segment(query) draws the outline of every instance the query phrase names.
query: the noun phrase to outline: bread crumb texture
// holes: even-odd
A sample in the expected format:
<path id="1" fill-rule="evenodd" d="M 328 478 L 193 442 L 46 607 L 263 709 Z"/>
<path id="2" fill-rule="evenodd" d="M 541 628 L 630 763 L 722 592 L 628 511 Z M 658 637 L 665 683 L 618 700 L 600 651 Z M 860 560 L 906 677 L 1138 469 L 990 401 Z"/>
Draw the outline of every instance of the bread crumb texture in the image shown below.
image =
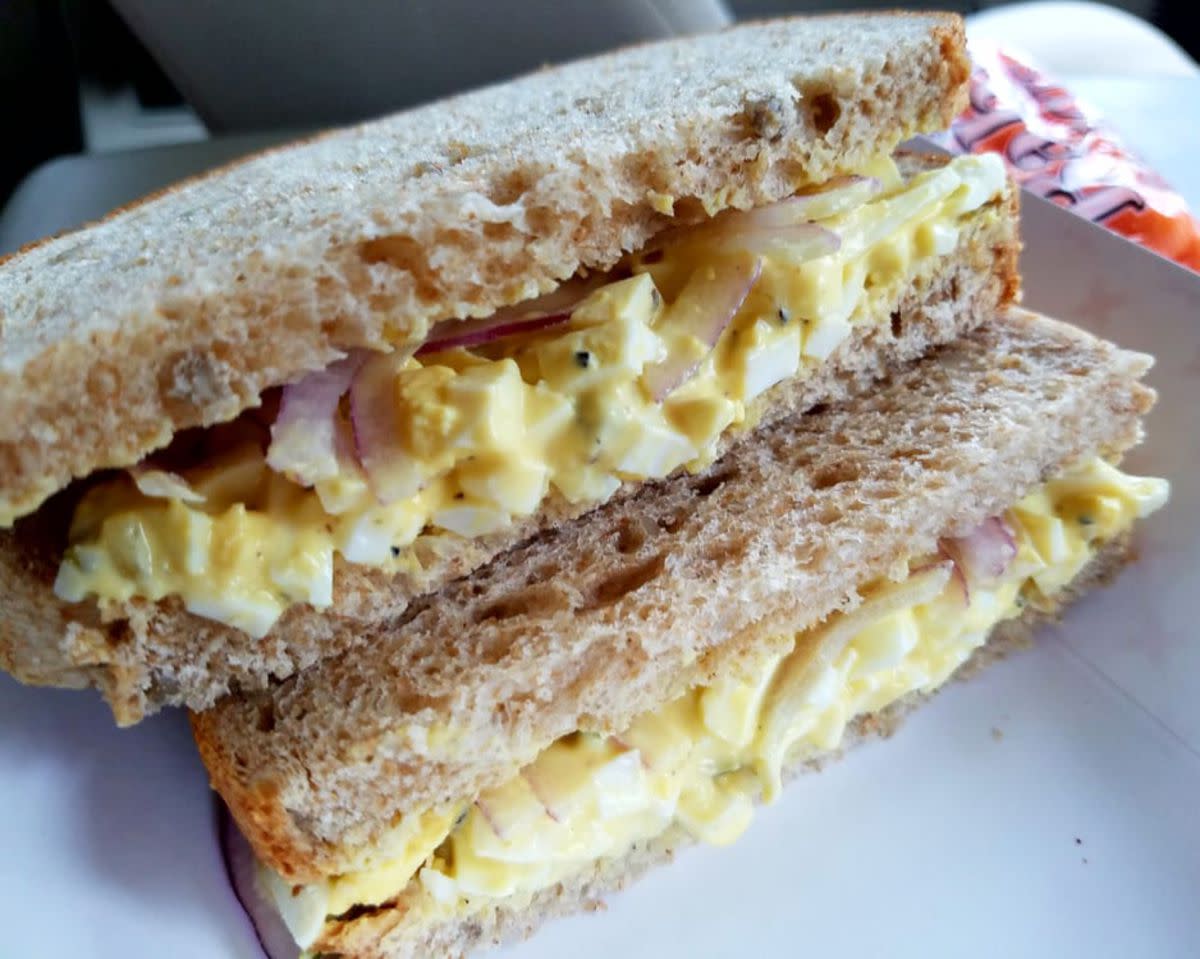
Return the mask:
<path id="1" fill-rule="evenodd" d="M 130 465 L 183 428 L 226 420 L 256 403 L 265 389 L 329 364 L 350 348 L 400 346 L 420 340 L 433 320 L 481 315 L 545 291 L 583 267 L 605 269 L 669 222 L 689 222 L 728 206 L 744 207 L 776 200 L 802 184 L 856 168 L 916 132 L 945 126 L 962 104 L 968 68 L 961 19 L 948 15 L 879 15 L 782 20 L 741 26 L 716 34 L 644 45 L 559 67 L 249 158 L 151 197 L 85 229 L 24 248 L 0 267 L 0 524 L 30 511 L 65 483 L 103 467 Z"/>

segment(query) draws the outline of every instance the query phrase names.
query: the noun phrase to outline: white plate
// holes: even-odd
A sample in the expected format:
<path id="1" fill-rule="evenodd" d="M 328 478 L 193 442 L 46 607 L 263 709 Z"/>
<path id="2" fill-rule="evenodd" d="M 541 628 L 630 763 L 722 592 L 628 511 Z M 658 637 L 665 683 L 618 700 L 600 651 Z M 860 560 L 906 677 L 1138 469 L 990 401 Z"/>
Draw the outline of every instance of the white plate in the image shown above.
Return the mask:
<path id="1" fill-rule="evenodd" d="M 1025 211 L 1027 301 L 1160 357 L 1151 379 L 1162 395 L 1145 444 L 1129 461 L 1134 469 L 1172 479 L 1174 500 L 1140 532 L 1141 559 L 1112 587 L 1089 596 L 1034 649 L 1003 662 L 969 684 L 956 684 L 911 718 L 890 742 L 867 744 L 818 776 L 803 777 L 730 849 L 695 848 L 612 901 L 608 912 L 553 922 L 527 944 L 501 953 L 514 959 L 824 955 L 855 956 L 1200 956 L 1200 813 L 1200 642 L 1200 481 L 1200 282 L 1196 277 L 1040 201 L 1029 199 Z M 211 798 L 181 715 L 171 714 L 119 733 L 94 695 L 26 689 L 0 677 L 0 956 L 59 958 L 258 957 L 257 946 L 226 883 L 214 836 Z"/>

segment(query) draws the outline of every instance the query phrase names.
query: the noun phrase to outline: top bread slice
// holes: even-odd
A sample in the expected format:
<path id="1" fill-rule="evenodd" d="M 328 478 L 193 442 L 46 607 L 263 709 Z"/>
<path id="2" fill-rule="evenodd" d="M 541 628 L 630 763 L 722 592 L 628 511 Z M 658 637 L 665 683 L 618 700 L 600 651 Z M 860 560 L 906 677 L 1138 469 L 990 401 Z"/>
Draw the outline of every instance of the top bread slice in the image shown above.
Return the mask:
<path id="1" fill-rule="evenodd" d="M 169 703 L 203 709 L 232 689 L 251 690 L 361 643 L 372 625 L 400 615 L 411 600 L 469 572 L 528 537 L 589 509 L 552 494 L 535 514 L 510 529 L 471 540 L 448 532 L 432 532 L 417 539 L 418 570 L 397 575 L 338 561 L 335 566 L 333 607 L 325 611 L 297 604 L 263 638 L 255 638 L 231 626 L 190 614 L 176 598 L 154 603 L 139 599 L 99 605 L 92 599 L 71 605 L 54 597 L 53 582 L 62 554 L 75 486 L 8 531 L 0 530 L 0 665 L 23 681 L 64 686 L 99 686 L 119 722 L 128 724 Z M 848 394 L 892 365 L 907 361 L 987 319 L 1017 294 L 1016 190 L 1010 183 L 1006 193 L 966 219 L 955 251 L 923 262 L 914 277 L 875 288 L 871 315 L 811 376 L 781 383 L 761 397 L 750 421 L 762 423 Z M 946 162 L 940 157 L 906 154 L 897 157 L 902 171 L 910 176 Z M 620 496 L 637 484 L 627 483 Z"/>
<path id="2" fill-rule="evenodd" d="M 548 290 L 583 267 L 605 268 L 663 227 L 732 206 L 745 207 L 780 199 L 800 185 L 856 168 L 919 131 L 944 127 L 964 104 L 968 65 L 961 19 L 950 15 L 868 15 L 786 20 L 741 26 L 716 34 L 640 46 L 546 71 L 264 154 L 168 190 L 81 231 L 26 248 L 0 267 L 0 527 L 31 511 L 71 480 L 105 467 L 130 465 L 186 427 L 223 421 L 258 403 L 264 390 L 329 364 L 351 348 L 401 346 L 421 340 L 433 320 L 481 315 Z"/>
<path id="3" fill-rule="evenodd" d="M 756 431 L 704 474 L 667 483 L 655 483 L 507 553 L 471 577 L 452 584 L 370 634 L 355 655 L 331 659 L 260 694 L 231 698 L 192 720 L 197 741 L 215 786 L 262 860 L 296 883 L 350 871 L 370 845 L 405 812 L 463 800 L 510 777 L 551 741 L 576 729 L 619 732 L 638 714 L 725 669 L 763 638 L 807 628 L 835 610 L 855 607 L 861 587 L 902 570 L 908 557 L 935 551 L 938 537 L 962 534 L 1006 508 L 1043 480 L 1085 455 L 1122 450 L 1135 443 L 1154 394 L 1138 382 L 1151 361 L 1056 322 L 1015 310 L 901 370 L 887 384 L 842 403 Z"/>

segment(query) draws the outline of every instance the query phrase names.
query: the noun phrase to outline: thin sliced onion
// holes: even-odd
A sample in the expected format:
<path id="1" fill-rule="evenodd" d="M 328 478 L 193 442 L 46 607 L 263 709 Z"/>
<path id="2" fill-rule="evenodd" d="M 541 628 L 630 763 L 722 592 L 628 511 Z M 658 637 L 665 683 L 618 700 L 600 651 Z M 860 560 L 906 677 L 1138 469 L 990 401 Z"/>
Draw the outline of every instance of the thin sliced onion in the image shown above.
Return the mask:
<path id="1" fill-rule="evenodd" d="M 739 242 L 752 251 L 783 245 L 811 247 L 804 252 L 816 256 L 834 252 L 841 246 L 837 234 L 813 222 L 842 213 L 861 205 L 882 190 L 882 183 L 875 177 L 843 176 L 832 179 L 811 192 L 794 195 L 769 205 L 749 210 L 725 210 L 703 224 L 666 230 L 653 238 L 645 252 L 662 250 L 676 243 L 697 240 L 723 248 L 734 248 Z"/>
<path id="2" fill-rule="evenodd" d="M 814 221 L 826 218 L 859 206 L 882 189 L 882 184 L 875 178 L 842 176 L 817 192 L 794 195 L 771 205 L 746 211 L 733 211 L 721 214 L 712 222 L 712 227 L 737 232 L 750 232 L 765 229 L 775 229 L 805 225 L 815 226 Z"/>
<path id="3" fill-rule="evenodd" d="M 562 823 L 567 817 L 567 811 L 555 805 L 552 801 L 552 792 L 541 779 L 536 765 L 531 765 L 526 767 L 521 771 L 521 775 L 529 785 L 534 795 L 546 811 L 547 815 L 556 823 Z"/>
<path id="4" fill-rule="evenodd" d="M 468 329 L 460 329 L 464 325 L 456 320 L 457 332 L 426 341 L 415 354 L 421 356 L 456 348 L 470 349 L 513 336 L 535 332 L 565 323 L 571 316 L 570 311 L 553 314 L 519 319 L 497 320 L 496 316 L 488 318 L 486 327 L 482 325 Z"/>
<path id="5" fill-rule="evenodd" d="M 981 583 L 991 582 L 1003 575 L 1016 557 L 1017 547 L 1015 537 L 1002 518 L 992 517 L 985 520 L 966 536 L 943 540 L 943 547 L 972 582 Z"/>
<path id="6" fill-rule="evenodd" d="M 301 951 L 274 906 L 260 891 L 256 880 L 257 864 L 253 851 L 238 829 L 224 804 L 218 803 L 218 832 L 219 844 L 229 882 L 267 959 L 297 959 Z"/>
<path id="7" fill-rule="evenodd" d="M 576 306 L 592 292 L 608 280 L 603 274 L 596 274 L 586 279 L 576 278 L 569 280 L 547 294 L 500 310 L 484 318 L 464 320 L 454 319 L 438 323 L 431 331 L 425 342 L 417 351 L 417 356 L 457 348 L 472 348 L 504 338 L 539 331 L 567 321 Z"/>
<path id="8" fill-rule="evenodd" d="M 970 591 L 966 579 L 958 565 L 949 555 L 939 542 L 938 558 L 911 569 L 910 576 L 916 576 L 926 574 L 933 570 L 949 568 L 949 575 L 947 583 L 958 592 L 964 606 L 968 606 L 970 601 Z"/>
<path id="9" fill-rule="evenodd" d="M 400 422 L 396 399 L 396 379 L 405 357 L 393 354 L 374 356 L 360 368 L 350 387 L 350 407 L 355 451 L 375 498 L 386 505 L 419 492 L 421 481 L 412 461 L 400 443 Z"/>
<path id="10" fill-rule="evenodd" d="M 864 204 L 882 192 L 883 185 L 879 178 L 855 175 L 835 177 L 809 192 L 797 194 L 778 205 L 786 205 L 792 215 L 811 221 L 823 219 L 841 214 Z"/>
<path id="11" fill-rule="evenodd" d="M 680 334 L 693 336 L 711 350 L 743 304 L 761 273 L 762 263 L 758 257 L 737 257 L 715 269 L 702 268 L 691 277 L 674 302 L 666 309 L 657 325 L 657 331 L 669 339 Z M 642 380 L 656 401 L 660 401 L 690 377 L 703 358 L 678 352 L 643 369 Z"/>
<path id="12" fill-rule="evenodd" d="M 495 835 L 502 840 L 507 840 L 511 833 L 499 812 L 493 808 L 484 796 L 479 796 L 474 804 Z"/>
<path id="13" fill-rule="evenodd" d="M 1018 548 L 1014 534 L 1001 517 L 992 517 L 985 520 L 966 536 L 942 539 L 939 544 L 940 551 L 954 564 L 955 579 L 960 584 L 965 604 L 970 604 L 970 587 L 993 583 L 1007 571 L 1017 555 Z"/>
<path id="14" fill-rule="evenodd" d="M 705 243 L 715 254 L 740 251 L 757 254 L 767 254 L 785 247 L 789 256 L 799 260 L 811 260 L 837 252 L 841 246 L 841 238 L 834 232 L 815 223 L 799 222 L 799 223 L 765 227 L 749 226 L 722 230 Z"/>
<path id="15" fill-rule="evenodd" d="M 942 555 L 946 556 L 951 566 L 952 573 L 950 582 L 954 585 L 959 595 L 964 608 L 969 606 L 971 601 L 971 592 L 968 580 L 962 568 L 957 561 L 946 552 L 944 547 L 940 547 Z"/>
<path id="16" fill-rule="evenodd" d="M 172 499 L 187 503 L 197 503 L 204 502 L 206 497 L 191 486 L 182 476 L 169 471 L 139 467 L 134 467 L 128 471 L 138 490 L 144 495 L 151 498 Z"/>
<path id="17" fill-rule="evenodd" d="M 312 373 L 284 388 L 277 417 L 271 428 L 271 440 L 267 454 L 267 463 L 273 469 L 306 486 L 337 475 L 344 457 L 339 456 L 339 439 L 340 419 L 337 406 L 369 354 L 356 351 L 323 370 Z"/>

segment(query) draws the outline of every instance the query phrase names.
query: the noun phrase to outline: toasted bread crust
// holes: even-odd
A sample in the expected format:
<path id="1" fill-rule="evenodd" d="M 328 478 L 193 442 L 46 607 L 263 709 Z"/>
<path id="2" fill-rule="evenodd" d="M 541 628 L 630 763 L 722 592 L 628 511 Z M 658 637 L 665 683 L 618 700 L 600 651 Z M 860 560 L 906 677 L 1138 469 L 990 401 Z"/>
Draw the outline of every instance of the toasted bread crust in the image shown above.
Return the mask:
<path id="1" fill-rule="evenodd" d="M 488 538 L 469 540 L 449 534 L 421 537 L 422 571 L 396 576 L 340 562 L 336 568 L 334 606 L 327 612 L 300 605 L 289 611 L 267 637 L 257 640 L 238 630 L 188 613 L 177 599 L 153 605 L 140 600 L 107 608 L 103 617 L 92 601 L 70 605 L 57 601 L 51 589 L 63 543 L 63 520 L 69 504 L 53 502 L 0 537 L 0 603 L 7 614 L 0 618 L 0 665 L 27 683 L 99 686 L 122 724 L 134 722 L 165 705 L 184 704 L 194 709 L 206 708 L 231 689 L 252 690 L 360 644 L 371 626 L 401 615 L 411 601 L 480 566 L 525 539 L 587 511 L 556 496 L 525 522 Z M 912 284 L 896 283 L 883 300 L 884 321 L 877 330 L 860 329 L 816 374 L 803 381 L 780 384 L 761 399 L 763 425 L 818 403 L 835 401 L 859 390 L 889 367 L 906 362 L 984 321 L 1017 295 L 1016 189 L 1012 187 L 987 217 L 979 215 L 965 227 L 957 251 L 928 265 Z M 902 162 L 913 170 L 944 162 L 934 158 L 909 158 Z M 627 484 L 620 495 L 628 495 L 637 484 Z"/>
<path id="2" fill-rule="evenodd" d="M 405 345 L 421 338 L 430 321 L 477 315 L 545 291 L 583 266 L 602 269 L 670 222 L 694 220 L 702 210 L 765 203 L 888 151 L 913 133 L 945 126 L 963 103 L 967 63 L 961 19 L 950 15 L 811 18 L 740 26 L 718 34 L 642 46 L 554 69 L 254 157 L 161 193 L 89 228 L 27 247 L 0 265 L 0 523 L 29 512 L 73 478 L 135 462 L 183 428 L 226 420 L 257 403 L 264 390 L 326 365 L 351 348 Z M 675 221 L 658 212 L 665 196 L 677 200 Z"/>
<path id="3" fill-rule="evenodd" d="M 194 732 L 213 782 L 262 860 L 298 883 L 345 871 L 398 814 L 471 795 L 510 776 L 553 740 L 577 728 L 618 732 L 637 714 L 714 675 L 714 661 L 759 636 L 806 627 L 858 601 L 857 587 L 885 576 L 910 555 L 934 550 L 939 537 L 972 528 L 1066 465 L 1096 451 L 1121 450 L 1135 443 L 1154 394 L 1137 382 L 1151 361 L 1053 321 L 1015 310 L 895 374 L 889 382 L 843 404 L 759 429 L 704 474 L 651 485 L 510 551 L 368 634 L 356 654 L 327 661 L 259 694 L 229 699 L 194 719 Z M 423 737 L 431 729 L 443 731 L 432 746 Z"/>
<path id="4" fill-rule="evenodd" d="M 474 950 L 528 937 L 544 922 L 555 917 L 599 907 L 606 896 L 625 888 L 649 869 L 670 861 L 676 853 L 695 841 L 679 827 L 619 858 L 596 861 L 576 874 L 516 905 L 475 900 L 465 911 L 451 918 L 429 919 L 422 908 L 427 906 L 420 883 L 412 882 L 395 901 L 352 917 L 330 922 L 312 949 L 350 959 L 405 959 L 428 956 L 461 957 Z M 988 641 L 956 675 L 957 680 L 969 679 L 994 661 L 1031 644 L 1033 630 L 1097 584 L 1111 579 L 1130 559 L 1128 536 L 1108 544 L 1054 600 L 1054 610 L 1027 608 L 1020 618 L 997 625 Z M 931 699 L 933 694 L 912 693 L 880 713 L 861 717 L 849 726 L 843 746 L 837 752 L 791 765 L 790 776 L 819 770 L 827 762 L 866 739 L 892 736 L 910 712 Z"/>

